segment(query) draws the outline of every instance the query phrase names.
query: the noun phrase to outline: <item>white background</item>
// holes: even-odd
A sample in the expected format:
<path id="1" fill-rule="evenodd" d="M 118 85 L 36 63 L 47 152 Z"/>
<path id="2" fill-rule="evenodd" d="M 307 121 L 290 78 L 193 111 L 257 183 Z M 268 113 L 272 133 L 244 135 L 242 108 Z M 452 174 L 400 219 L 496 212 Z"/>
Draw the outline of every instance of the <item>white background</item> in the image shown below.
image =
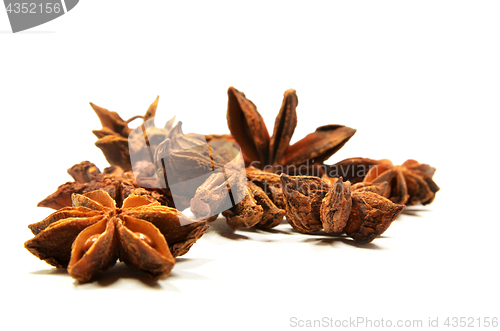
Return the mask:
<path id="1" fill-rule="evenodd" d="M 85 0 L 61 18 L 22 33 L 11 34 L 6 12 L 0 9 L 0 109 L 2 113 L 1 216 L 2 224 L 0 290 L 3 307 L 0 311 L 0 328 L 87 330 L 102 327 L 167 330 L 203 328 L 266 330 L 292 329 L 291 318 L 303 320 L 329 318 L 340 320 L 359 317 L 389 320 L 422 319 L 425 327 L 430 316 L 444 322 L 446 317 L 500 317 L 498 255 L 500 223 L 498 212 L 498 117 L 493 116 L 500 110 L 500 3 L 493 1 L 370 1 L 202 2 Z M 358 129 L 356 134 L 328 163 L 333 163 L 348 157 L 388 158 L 398 165 L 410 157 L 438 168 L 434 179 L 442 188 L 431 206 L 410 208 L 378 239 L 368 245 L 358 245 L 346 238 L 299 235 L 285 223 L 272 232 L 228 230 L 222 218 L 179 260 L 170 277 L 155 283 L 119 264 L 90 284 L 80 285 L 67 275 L 32 256 L 22 245 L 32 235 L 26 226 L 48 216 L 52 210 L 36 207 L 37 203 L 70 178 L 65 169 L 86 159 L 103 168 L 107 166 L 90 130 L 102 128 L 88 102 L 116 111 L 125 118 L 144 113 L 159 94 L 158 126 L 174 115 L 184 123 L 184 132 L 228 133 L 226 122 L 227 88 L 232 85 L 245 93 L 258 107 L 271 131 L 286 88 L 296 88 L 299 99 L 298 119 L 294 142 L 323 124 L 342 124 Z"/>

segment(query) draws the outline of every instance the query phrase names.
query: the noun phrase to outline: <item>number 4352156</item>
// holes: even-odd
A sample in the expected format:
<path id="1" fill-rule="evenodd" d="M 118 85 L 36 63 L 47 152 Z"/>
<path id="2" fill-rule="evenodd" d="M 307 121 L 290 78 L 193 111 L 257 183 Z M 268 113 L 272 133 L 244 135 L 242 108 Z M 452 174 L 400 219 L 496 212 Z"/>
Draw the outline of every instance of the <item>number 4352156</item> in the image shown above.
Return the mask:
<path id="1" fill-rule="evenodd" d="M 60 3 L 49 3 L 41 4 L 43 3 L 38 4 L 34 3 L 9 3 L 6 9 L 8 13 L 13 13 L 17 14 L 21 13 L 26 14 L 46 13 L 48 14 L 53 13 L 57 14 L 61 12 L 62 8 Z"/>
<path id="2" fill-rule="evenodd" d="M 443 324 L 447 327 L 493 327 L 495 328 L 499 326 L 499 322 L 497 317 L 485 317 L 481 318 L 465 317 L 448 317 Z"/>

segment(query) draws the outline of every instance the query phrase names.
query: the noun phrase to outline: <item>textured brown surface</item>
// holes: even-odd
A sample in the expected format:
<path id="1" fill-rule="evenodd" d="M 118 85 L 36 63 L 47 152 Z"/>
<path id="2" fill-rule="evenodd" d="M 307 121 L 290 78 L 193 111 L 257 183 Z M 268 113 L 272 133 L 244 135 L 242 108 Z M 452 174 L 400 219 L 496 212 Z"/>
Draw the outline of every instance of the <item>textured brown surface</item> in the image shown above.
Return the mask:
<path id="1" fill-rule="evenodd" d="M 298 231 L 304 233 L 312 233 L 321 230 L 323 227 L 320 217 L 320 209 L 323 199 L 327 193 L 330 185 L 319 177 L 303 176 L 289 176 L 282 173 L 281 180 L 283 191 L 286 201 L 286 218 L 292 227 Z"/>
<path id="2" fill-rule="evenodd" d="M 106 109 L 91 103 L 89 103 L 99 118 L 102 125 L 102 129 L 92 131 L 99 138 L 95 143 L 97 147 L 101 149 L 107 161 L 113 166 L 119 167 L 125 171 L 132 171 L 132 166 L 130 156 L 128 139 L 130 134 L 133 130 L 128 127 L 128 123 L 133 119 L 140 117 L 144 122 L 152 118 L 155 116 L 159 98 L 157 97 L 155 101 L 150 105 L 144 116 L 136 116 L 127 121 L 123 120 L 116 112 L 112 112 Z"/>
<path id="3" fill-rule="evenodd" d="M 281 160 L 280 164 L 293 165 L 299 166 L 305 164 L 309 161 L 316 164 L 321 164 L 335 153 L 355 134 L 356 130 L 351 128 L 340 125 L 325 125 L 317 128 L 315 132 L 308 135 L 288 148 L 286 155 Z"/>
<path id="4" fill-rule="evenodd" d="M 228 91 L 228 104 L 227 117 L 229 129 L 234 140 L 240 145 L 246 164 L 261 169 L 270 169 L 274 172 L 298 174 L 297 167 L 304 165 L 314 165 L 311 169 L 316 169 L 315 165 L 320 165 L 342 147 L 354 134 L 356 130 L 340 125 L 328 125 L 317 128 L 315 132 L 290 146 L 290 142 L 297 123 L 297 117 L 296 108 L 298 104 L 298 100 L 295 90 L 292 89 L 285 91 L 283 101 L 279 112 L 276 118 L 272 137 L 270 137 L 266 126 L 254 103 L 247 99 L 246 95 L 231 86 Z"/>
<path id="5" fill-rule="evenodd" d="M 258 205 L 251 192 L 249 188 L 247 194 L 239 203 L 238 203 L 233 207 L 221 213 L 226 217 L 228 226 L 233 229 L 249 228 L 255 225 L 261 221 L 263 216 L 263 208 Z"/>
<path id="6" fill-rule="evenodd" d="M 173 201 L 169 191 L 165 189 L 145 189 L 139 186 L 136 182 L 132 172 L 123 172 L 120 168 L 112 167 L 106 168 L 102 174 L 92 162 L 84 161 L 68 169 L 68 173 L 76 180 L 74 182 L 70 182 L 60 185 L 56 191 L 38 203 L 38 207 L 45 207 L 52 208 L 57 210 L 66 207 L 72 207 L 71 195 L 74 193 L 81 194 L 97 190 L 102 190 L 107 192 L 116 202 L 118 206 L 121 206 L 123 200 L 131 194 L 145 196 L 152 202 L 157 201 L 164 205 L 173 206 Z"/>
<path id="7" fill-rule="evenodd" d="M 115 230 L 117 219 L 113 217 L 110 220 L 104 219 L 97 223 L 84 229 L 75 240 L 73 246 L 71 259 L 68 268 L 68 273 L 74 278 L 82 282 L 87 282 L 92 279 L 95 275 L 105 271 L 115 264 L 118 257 L 117 246 L 117 238 Z M 93 235 L 101 234 L 88 251 L 85 252 L 83 248 L 87 240 Z"/>
<path id="8" fill-rule="evenodd" d="M 384 196 L 388 186 L 388 182 L 374 183 L 366 183 L 361 182 L 351 185 L 351 191 L 357 191 L 361 192 L 364 191 L 368 191 Z"/>
<path id="9" fill-rule="evenodd" d="M 160 231 L 154 226 L 151 223 L 130 217 L 124 216 L 117 224 L 119 243 L 118 247 L 120 260 L 133 269 L 143 271 L 155 280 L 169 275 L 175 263 L 175 259 L 172 255 L 164 238 Z M 139 239 L 136 233 L 142 233 L 148 236 L 152 241 L 152 245 L 147 244 L 143 240 Z"/>
<path id="10" fill-rule="evenodd" d="M 405 207 L 404 205 L 396 204 L 389 200 L 375 193 L 367 191 L 361 192 L 356 191 L 352 193 L 352 204 L 350 216 L 346 226 L 344 229 L 345 233 L 357 241 L 367 243 L 372 241 L 386 231 L 387 229 Z"/>
<path id="11" fill-rule="evenodd" d="M 384 196 L 388 198 L 395 203 L 400 204 L 412 205 L 421 204 L 425 205 L 430 203 L 434 200 L 436 192 L 438 192 L 439 188 L 432 178 L 436 169 L 426 164 L 421 164 L 414 160 L 408 160 L 399 166 L 395 166 L 390 163 L 384 163 L 372 167 L 365 177 L 364 182 L 374 184 L 387 182 L 388 186 Z"/>
<path id="12" fill-rule="evenodd" d="M 326 175 L 329 177 L 343 177 L 344 181 L 350 181 L 352 185 L 363 181 L 371 167 L 381 164 L 386 163 L 392 164 L 391 161 L 385 159 L 381 160 L 370 159 L 368 158 L 357 157 L 345 159 L 334 164 L 326 167 Z"/>
<path id="13" fill-rule="evenodd" d="M 248 186 L 250 191 L 259 206 L 260 205 L 263 209 L 262 219 L 255 225 L 260 228 L 272 228 L 278 225 L 283 221 L 285 210 L 278 208 L 260 187 L 251 182 L 248 182 Z"/>
<path id="14" fill-rule="evenodd" d="M 323 198 L 320 210 L 320 216 L 325 232 L 330 233 L 341 233 L 347 223 L 351 210 L 352 201 L 351 200 L 351 185 L 349 181 L 343 182 L 341 177 L 334 183 L 330 183 L 330 187 L 325 197 Z"/>
<path id="15" fill-rule="evenodd" d="M 114 264 L 118 257 L 135 269 L 142 270 L 155 279 L 169 274 L 175 262 L 174 257 L 185 254 L 197 239 L 201 237 L 209 227 L 205 221 L 195 221 L 188 218 L 173 208 L 162 206 L 157 202 L 151 202 L 148 197 L 137 195 L 129 195 L 123 202 L 122 208 L 117 208 L 116 203 L 106 191 L 99 190 L 86 193 L 84 195 L 76 194 L 72 196 L 73 206 L 58 211 L 41 221 L 28 226 L 36 236 L 25 243 L 25 247 L 36 256 L 57 267 L 67 267 L 71 276 L 83 282 L 88 281 Z M 95 236 L 96 240 L 87 248 L 87 242 Z M 151 245 L 146 243 L 140 236 L 147 238 Z"/>
<path id="16" fill-rule="evenodd" d="M 260 164 L 267 164 L 269 152 L 270 137 L 266 126 L 262 117 L 258 111 L 254 103 L 247 99 L 243 93 L 232 87 L 228 88 L 228 100 L 227 121 L 230 132 L 241 148 L 244 154 L 248 156 L 252 161 L 256 161 Z"/>
<path id="17" fill-rule="evenodd" d="M 251 166 L 246 168 L 247 179 L 251 182 L 260 187 L 269 197 L 276 206 L 280 209 L 286 209 L 286 203 L 282 188 L 281 183 L 280 175 L 274 173 L 268 172 L 263 171 Z"/>

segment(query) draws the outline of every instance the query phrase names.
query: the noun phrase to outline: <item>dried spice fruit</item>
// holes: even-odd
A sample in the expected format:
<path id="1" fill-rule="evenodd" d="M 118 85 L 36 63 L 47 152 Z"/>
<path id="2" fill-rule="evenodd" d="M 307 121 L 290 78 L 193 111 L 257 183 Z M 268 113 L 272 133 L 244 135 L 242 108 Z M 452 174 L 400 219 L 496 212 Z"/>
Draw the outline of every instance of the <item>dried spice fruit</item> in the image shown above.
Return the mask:
<path id="1" fill-rule="evenodd" d="M 281 180 L 280 175 L 274 173 L 268 172 L 263 171 L 252 166 L 246 167 L 246 173 L 248 181 L 252 182 L 263 190 L 277 207 L 284 210 L 286 207 L 286 201 L 283 192 L 281 184 Z"/>
<path id="2" fill-rule="evenodd" d="M 316 177 L 300 176 L 290 176 L 282 174 L 281 179 L 287 204 L 286 215 L 288 221 L 298 232 L 309 233 L 317 232 L 323 229 L 328 233 L 345 233 L 356 241 L 365 243 L 370 242 L 383 233 L 406 206 L 396 204 L 374 192 L 382 192 L 387 188 L 387 183 L 377 184 L 368 184 L 358 183 L 353 185 L 348 181 L 344 181 L 340 178 L 331 178 L 321 179 Z"/>
<path id="3" fill-rule="evenodd" d="M 323 225 L 320 218 L 320 209 L 323 199 L 328 192 L 330 185 L 319 177 L 305 176 L 289 176 L 282 173 L 281 181 L 283 192 L 286 199 L 286 219 L 293 228 L 302 233 L 313 233 L 322 229 Z"/>
<path id="4" fill-rule="evenodd" d="M 224 174 L 220 173 L 211 174 L 204 183 L 197 188 L 195 196 L 190 200 L 190 210 L 197 219 L 204 219 L 220 213 L 232 207 L 231 201 L 229 194 L 230 185 L 226 180 Z"/>
<path id="5" fill-rule="evenodd" d="M 75 181 L 62 184 L 58 190 L 37 205 L 59 209 L 43 220 L 28 226 L 35 236 L 24 244 L 30 252 L 54 266 L 67 269 L 72 278 L 85 282 L 114 265 L 118 259 L 132 268 L 143 271 L 155 279 L 167 276 L 175 265 L 175 257 L 185 254 L 204 233 L 221 212 L 226 218 L 228 227 L 234 229 L 254 227 L 271 228 L 282 223 L 284 215 L 294 229 L 303 233 L 313 233 L 323 230 L 327 233 L 344 234 L 358 242 L 367 243 L 382 235 L 407 205 L 432 203 L 439 188 L 432 179 L 435 169 L 411 159 L 400 166 L 394 166 L 390 160 L 375 160 L 361 157 L 347 159 L 332 165 L 324 165 L 324 161 L 341 148 L 357 131 L 341 125 L 327 125 L 318 127 L 315 132 L 290 146 L 291 139 L 297 124 L 298 99 L 294 90 L 286 91 L 271 137 L 255 105 L 236 89 L 230 86 L 228 93 L 227 120 L 231 135 L 211 135 L 183 134 L 181 121 L 174 125 L 174 117 L 162 129 L 153 124 L 159 98 L 153 102 L 144 116 L 136 116 L 126 121 L 116 113 L 91 104 L 102 124 L 103 129 L 93 131 L 98 138 L 97 144 L 111 165 L 102 172 L 92 163 L 84 161 L 67 170 Z M 163 205 L 184 209 L 189 206 L 198 221 L 189 219 L 175 209 Z M 128 128 L 129 122 L 140 117 L 144 122 L 135 129 Z"/>
<path id="6" fill-rule="evenodd" d="M 226 217 L 228 226 L 233 229 L 249 228 L 255 225 L 261 221 L 263 216 L 263 208 L 259 205 L 258 205 L 251 192 L 249 188 L 247 195 L 238 203 L 233 207 L 229 209 L 222 212 L 222 215 Z"/>
<path id="7" fill-rule="evenodd" d="M 197 219 L 204 219 L 225 211 L 233 207 L 239 202 L 243 200 L 248 193 L 248 188 L 246 184 L 246 177 L 237 169 L 233 172 L 230 166 L 220 171 L 212 173 L 202 185 L 197 188 L 195 196 L 190 200 L 190 208 L 192 212 Z"/>
<path id="8" fill-rule="evenodd" d="M 116 201 L 117 206 L 121 206 L 122 202 L 131 194 L 147 197 L 152 202 L 157 201 L 164 205 L 173 206 L 172 198 L 167 190 L 157 189 L 144 189 L 137 184 L 133 175 L 131 172 L 123 172 L 120 168 L 112 167 L 106 168 L 103 173 L 92 163 L 88 161 L 84 161 L 68 169 L 68 173 L 72 176 L 75 181 L 60 185 L 56 191 L 38 203 L 38 207 L 46 207 L 56 209 L 72 206 L 72 202 L 71 197 L 73 193 L 81 194 L 96 190 L 104 190 Z"/>
<path id="9" fill-rule="evenodd" d="M 351 185 L 349 181 L 343 182 L 342 176 L 334 181 L 336 182 L 331 181 L 329 190 L 322 201 L 320 209 L 320 218 L 325 232 L 330 233 L 341 233 L 347 223 L 351 210 L 352 201 L 351 200 Z"/>
<path id="10" fill-rule="evenodd" d="M 221 212 L 226 217 L 228 226 L 234 229 L 256 226 L 262 228 L 271 228 L 277 226 L 282 222 L 285 211 L 277 207 L 263 189 L 250 180 L 247 181 L 245 174 L 237 173 L 227 168 L 224 173 L 220 172 L 212 174 L 197 190 L 195 195 L 191 201 L 191 210 L 197 219 L 201 219 Z M 267 176 L 272 174 L 265 173 Z M 276 176 L 279 181 L 279 176 Z"/>
<path id="11" fill-rule="evenodd" d="M 367 191 L 375 193 L 379 195 L 384 196 L 388 186 L 388 182 L 374 183 L 365 183 L 362 182 L 351 185 L 351 191 L 359 191 L 357 192 Z"/>
<path id="12" fill-rule="evenodd" d="M 154 126 L 154 123 L 148 122 L 132 131 L 129 137 L 129 145 L 132 164 L 135 173 L 140 173 L 144 169 L 151 168 L 150 176 L 157 171 L 154 165 L 157 155 L 157 150 L 163 142 L 168 141 L 168 148 L 178 151 L 185 150 L 193 147 L 206 145 L 205 137 L 202 135 L 192 133 L 184 134 L 182 128 L 182 122 L 180 121 L 174 126 L 174 117 L 166 123 L 165 128 L 158 128 Z"/>
<path id="13" fill-rule="evenodd" d="M 101 130 L 93 130 L 93 132 L 98 138 L 96 144 L 102 151 L 110 165 L 119 167 L 125 171 L 130 171 L 133 169 L 137 173 L 147 168 L 154 169 L 152 166 L 154 160 L 153 156 L 158 145 L 166 139 L 170 139 L 176 147 L 192 141 L 205 142 L 204 136 L 195 134 L 184 134 L 182 131 L 182 122 L 174 123 L 175 117 L 168 121 L 163 128 L 156 127 L 154 121 L 158 105 L 159 97 L 157 97 L 143 116 L 135 116 L 125 122 L 117 113 L 95 105 L 91 103 L 92 107 L 99 118 L 103 127 Z M 143 123 L 135 129 L 128 128 L 128 123 L 139 118 L 143 119 Z"/>
<path id="14" fill-rule="evenodd" d="M 405 207 L 404 205 L 396 204 L 389 200 L 373 192 L 367 191 L 361 189 L 351 192 L 352 202 L 351 212 L 345 228 L 343 229 L 346 234 L 358 242 L 369 243 L 386 231 L 391 224 Z"/>
<path id="15" fill-rule="evenodd" d="M 57 211 L 45 219 L 29 226 L 35 236 L 26 242 L 25 246 L 31 253 L 55 267 L 66 268 L 72 277 L 83 282 L 89 281 L 92 277 L 114 265 L 118 258 L 134 269 L 142 270 L 155 279 L 167 276 L 175 263 L 175 257 L 186 253 L 196 240 L 200 238 L 208 228 L 207 222 L 191 220 L 173 208 L 162 206 L 157 202 L 152 203 L 144 196 L 130 195 L 123 201 L 123 208 L 117 208 L 116 203 L 106 191 L 98 190 L 82 194 L 72 194 L 73 206 Z"/>
<path id="16" fill-rule="evenodd" d="M 276 119 L 273 134 L 271 138 L 263 119 L 255 106 L 244 94 L 231 86 L 228 90 L 228 105 L 227 116 L 228 126 L 232 136 L 241 147 L 246 163 L 261 169 L 270 167 L 272 172 L 291 172 L 296 174 L 298 167 L 313 168 L 321 164 L 341 148 L 354 134 L 356 130 L 342 125 L 328 125 L 319 127 L 316 131 L 290 146 L 290 142 L 297 123 L 296 109 L 298 102 L 295 90 L 289 90 L 285 92 L 281 108 Z"/>
<path id="17" fill-rule="evenodd" d="M 415 205 L 420 203 L 424 205 L 431 203 L 434 200 L 436 192 L 438 192 L 439 188 L 432 178 L 436 169 L 426 164 L 421 164 L 414 160 L 408 160 L 400 166 L 394 166 L 391 162 L 386 162 L 373 166 L 369 171 L 364 179 L 364 183 L 370 183 L 374 184 L 386 182 L 389 184 L 385 193 L 385 196 L 395 203 L 400 204 Z"/>
<path id="18" fill-rule="evenodd" d="M 132 129 L 128 127 L 128 123 L 135 119 L 140 118 L 145 122 L 155 116 L 159 98 L 157 98 L 150 106 L 144 116 L 135 116 L 125 122 L 116 112 L 112 112 L 106 109 L 90 103 L 91 106 L 99 118 L 102 125 L 102 129 L 93 131 L 97 138 L 96 146 L 101 149 L 110 165 L 119 167 L 125 171 L 131 171 L 132 167 L 130 159 L 129 145 L 128 140 L 129 135 L 132 131 Z"/>
<path id="19" fill-rule="evenodd" d="M 254 199 L 256 200 L 257 204 L 263 208 L 263 213 L 262 218 L 255 226 L 259 228 L 265 228 L 267 229 L 272 228 L 280 224 L 283 220 L 285 214 L 285 210 L 278 208 L 263 190 L 258 186 L 252 182 L 249 181 L 247 184 Z"/>
<path id="20" fill-rule="evenodd" d="M 181 129 L 178 133 L 160 143 L 154 157 L 157 177 L 163 180 L 166 186 L 176 190 L 170 190 L 173 196 L 177 208 L 182 209 L 189 207 L 191 199 L 195 196 L 197 190 L 207 179 L 212 173 L 224 169 L 235 172 L 238 171 L 243 172 L 243 161 L 239 162 L 238 155 L 240 152 L 235 143 L 227 141 L 212 141 L 208 143 L 202 138 L 195 138 L 184 135 Z"/>

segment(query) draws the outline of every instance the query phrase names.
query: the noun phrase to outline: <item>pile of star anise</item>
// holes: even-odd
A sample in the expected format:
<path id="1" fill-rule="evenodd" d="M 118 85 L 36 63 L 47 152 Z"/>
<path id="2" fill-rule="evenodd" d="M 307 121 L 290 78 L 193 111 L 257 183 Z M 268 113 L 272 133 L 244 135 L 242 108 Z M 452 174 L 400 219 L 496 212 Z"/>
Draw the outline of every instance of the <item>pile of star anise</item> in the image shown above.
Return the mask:
<path id="1" fill-rule="evenodd" d="M 29 225 L 35 237 L 25 242 L 25 248 L 54 267 L 67 268 L 71 276 L 85 283 L 120 260 L 132 268 L 144 271 L 155 279 L 167 276 L 175 265 L 175 257 L 185 254 L 217 218 L 220 212 L 226 218 L 228 226 L 234 229 L 254 227 L 267 229 L 277 226 L 285 220 L 300 233 L 325 232 L 348 236 L 359 242 L 370 242 L 382 234 L 407 205 L 430 204 L 439 188 L 432 179 L 435 169 L 411 159 L 397 167 L 391 161 L 362 158 L 352 158 L 328 165 L 324 163 L 352 137 L 356 130 L 340 125 L 324 125 L 291 146 L 290 141 L 297 123 L 296 109 L 298 100 L 294 90 L 287 90 L 271 136 L 256 107 L 243 93 L 231 87 L 228 91 L 227 121 L 231 135 L 211 135 L 183 134 L 180 121 L 174 127 L 172 118 L 162 129 L 154 125 L 158 97 L 144 115 L 125 121 L 116 113 L 91 104 L 102 124 L 103 129 L 93 131 L 98 138 L 96 144 L 103 152 L 111 166 L 101 171 L 93 164 L 85 160 L 67 170 L 74 180 L 58 187 L 57 191 L 40 202 L 39 206 L 54 208 L 55 212 L 40 222 Z M 243 172 L 231 165 L 238 156 L 245 162 Z M 139 117 L 144 123 L 135 129 L 129 128 L 128 122 Z M 195 219 L 188 218 L 178 210 L 190 208 Z"/>

